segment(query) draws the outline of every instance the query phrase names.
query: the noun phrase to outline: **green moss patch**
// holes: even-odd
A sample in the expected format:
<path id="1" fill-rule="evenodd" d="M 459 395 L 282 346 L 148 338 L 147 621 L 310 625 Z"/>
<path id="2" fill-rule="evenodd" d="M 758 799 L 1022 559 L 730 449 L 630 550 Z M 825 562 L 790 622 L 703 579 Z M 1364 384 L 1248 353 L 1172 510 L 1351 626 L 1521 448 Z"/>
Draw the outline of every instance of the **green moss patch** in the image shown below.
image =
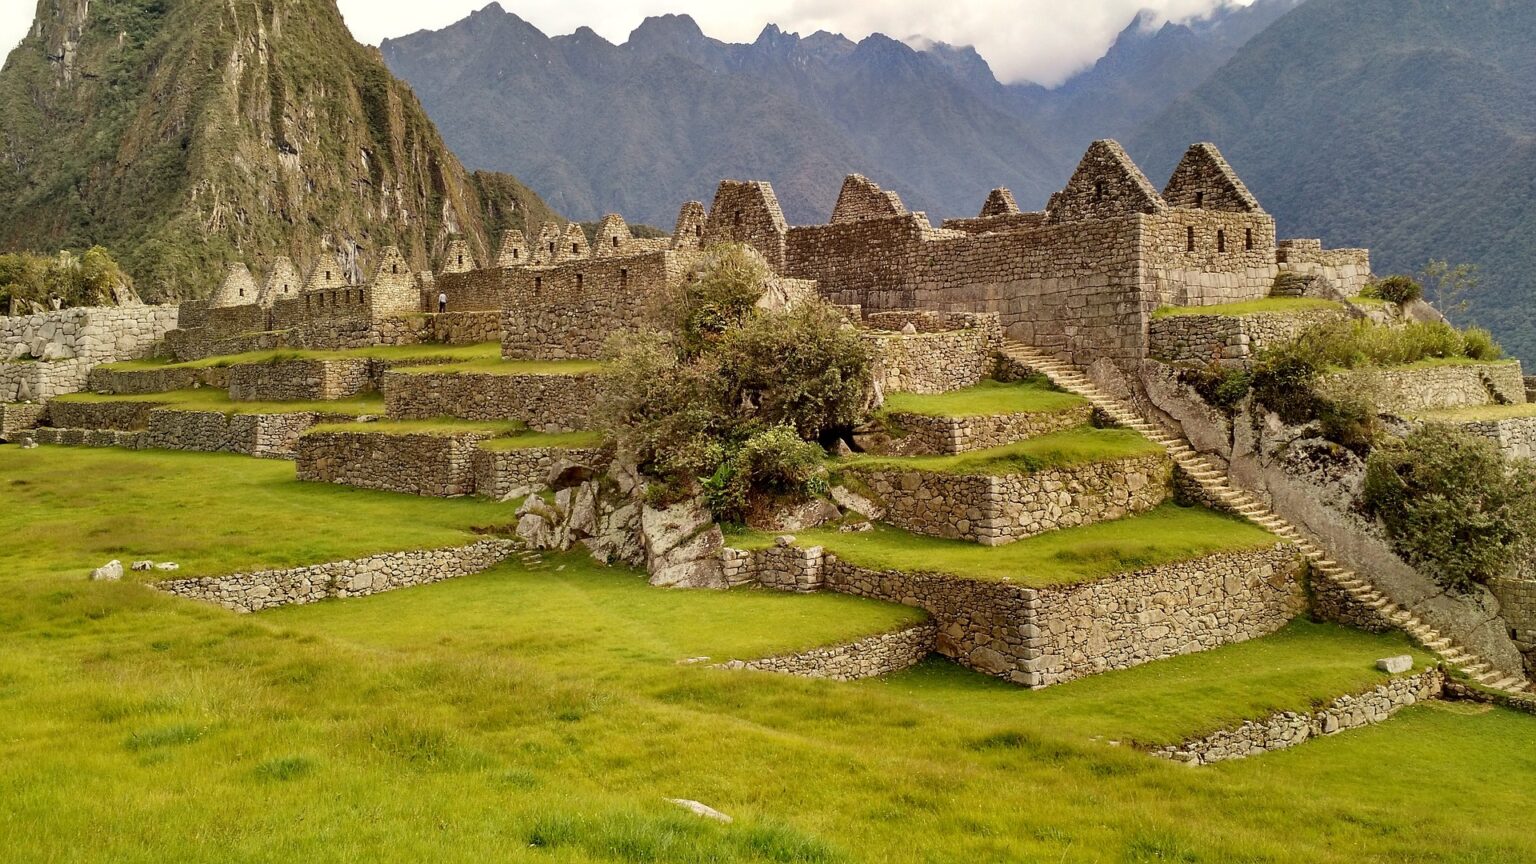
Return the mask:
<path id="1" fill-rule="evenodd" d="M 952 456 L 898 457 L 856 457 L 840 464 L 842 469 L 852 471 L 920 471 L 973 476 L 977 475 L 996 476 L 1031 473 L 1044 470 L 1118 460 L 1162 452 L 1160 447 L 1134 430 L 1092 428 L 1087 426 L 1039 437 L 997 448 Z"/>
<path id="2" fill-rule="evenodd" d="M 1000 547 L 985 547 L 969 542 L 930 538 L 887 526 L 863 533 L 843 533 L 832 529 L 795 534 L 800 547 L 822 546 L 846 561 L 867 569 L 942 573 L 968 579 L 1011 582 L 1035 588 L 1068 585 L 1221 553 L 1258 550 L 1274 545 L 1279 539 L 1256 525 L 1200 508 L 1187 508 L 1168 504 L 1140 516 L 1049 532 Z M 775 540 L 771 534 L 750 533 L 731 536 L 730 545 L 751 549 L 768 548 Z"/>
<path id="3" fill-rule="evenodd" d="M 1074 394 L 1061 391 L 1048 385 L 1035 382 L 1004 383 L 995 381 L 985 381 L 975 386 L 954 392 L 932 395 L 901 393 L 888 393 L 884 407 L 886 413 L 904 413 L 935 417 L 965 418 L 1025 413 L 1056 413 L 1087 405 L 1086 400 Z"/>
<path id="4" fill-rule="evenodd" d="M 1187 316 L 1240 316 L 1270 313 L 1296 313 L 1320 310 L 1340 310 L 1344 307 L 1337 302 L 1313 298 L 1266 297 L 1262 299 L 1204 306 L 1187 306 L 1183 307 L 1165 306 L 1154 311 L 1154 317 L 1161 318 Z"/>

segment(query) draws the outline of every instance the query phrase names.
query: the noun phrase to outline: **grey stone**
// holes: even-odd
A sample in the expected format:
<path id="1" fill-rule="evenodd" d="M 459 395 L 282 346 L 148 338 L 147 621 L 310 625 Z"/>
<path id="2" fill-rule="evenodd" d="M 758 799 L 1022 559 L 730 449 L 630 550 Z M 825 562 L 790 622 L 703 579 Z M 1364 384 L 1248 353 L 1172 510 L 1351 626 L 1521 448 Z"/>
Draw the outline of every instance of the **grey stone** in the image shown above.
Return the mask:
<path id="1" fill-rule="evenodd" d="M 122 564 L 119 560 L 114 560 L 107 563 L 107 564 L 92 571 L 90 578 L 93 581 L 116 581 L 121 580 L 124 574 L 124 569 Z"/>
<path id="2" fill-rule="evenodd" d="M 1379 659 L 1376 662 L 1376 669 L 1392 674 L 1399 674 L 1411 671 L 1415 663 L 1410 655 L 1401 655 L 1392 657 Z"/>
<path id="3" fill-rule="evenodd" d="M 694 800 L 668 798 L 667 801 L 691 812 L 700 817 L 727 824 L 733 823 L 733 818 Z"/>

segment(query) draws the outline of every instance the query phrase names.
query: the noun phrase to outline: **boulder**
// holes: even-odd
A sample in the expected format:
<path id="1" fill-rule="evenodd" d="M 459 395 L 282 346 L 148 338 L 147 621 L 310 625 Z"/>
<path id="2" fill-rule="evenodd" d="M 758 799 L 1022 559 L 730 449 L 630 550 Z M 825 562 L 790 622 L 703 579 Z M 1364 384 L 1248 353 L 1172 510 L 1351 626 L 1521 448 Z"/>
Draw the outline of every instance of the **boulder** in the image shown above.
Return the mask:
<path id="1" fill-rule="evenodd" d="M 874 501 L 844 486 L 834 486 L 830 491 L 831 496 L 838 506 L 845 510 L 862 515 L 873 520 L 878 520 L 884 518 L 885 514 L 884 508 Z"/>
<path id="2" fill-rule="evenodd" d="M 141 561 L 137 561 L 132 564 L 131 569 L 136 572 L 145 572 L 154 568 L 154 561 L 143 560 Z"/>
<path id="3" fill-rule="evenodd" d="M 701 498 L 696 498 L 664 509 L 645 507 L 641 514 L 641 532 L 651 584 L 660 587 L 722 589 L 727 587 L 720 555 L 724 545 L 723 534 Z"/>
<path id="4" fill-rule="evenodd" d="M 124 574 L 124 569 L 122 564 L 119 560 L 114 560 L 107 563 L 107 564 L 92 571 L 90 578 L 93 581 L 117 581 L 121 580 Z"/>
<path id="5" fill-rule="evenodd" d="M 599 473 L 592 466 L 566 459 L 558 462 L 550 469 L 546 479 L 546 484 L 550 489 L 559 490 L 575 487 L 593 480 Z"/>
<path id="6" fill-rule="evenodd" d="M 1401 674 L 1412 670 L 1414 665 L 1413 658 L 1409 655 L 1402 655 L 1376 660 L 1376 669 L 1392 674 Z"/>
<path id="7" fill-rule="evenodd" d="M 179 571 L 179 564 L 172 562 L 162 562 L 155 565 L 156 570 L 167 572 Z"/>
<path id="8" fill-rule="evenodd" d="M 726 824 L 733 823 L 733 818 L 699 802 L 687 799 L 669 799 L 667 801 L 691 812 L 701 817 Z"/>

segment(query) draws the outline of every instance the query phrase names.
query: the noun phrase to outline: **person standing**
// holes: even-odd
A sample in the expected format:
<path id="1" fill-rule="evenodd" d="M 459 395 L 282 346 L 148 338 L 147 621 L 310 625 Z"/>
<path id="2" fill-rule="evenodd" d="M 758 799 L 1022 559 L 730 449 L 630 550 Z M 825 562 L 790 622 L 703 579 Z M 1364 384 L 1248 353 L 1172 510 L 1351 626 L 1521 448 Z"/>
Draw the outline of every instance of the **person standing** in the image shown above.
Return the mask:
<path id="1" fill-rule="evenodd" d="M 440 314 L 445 313 L 447 309 L 448 299 L 446 292 L 440 292 L 438 299 L 438 310 Z"/>

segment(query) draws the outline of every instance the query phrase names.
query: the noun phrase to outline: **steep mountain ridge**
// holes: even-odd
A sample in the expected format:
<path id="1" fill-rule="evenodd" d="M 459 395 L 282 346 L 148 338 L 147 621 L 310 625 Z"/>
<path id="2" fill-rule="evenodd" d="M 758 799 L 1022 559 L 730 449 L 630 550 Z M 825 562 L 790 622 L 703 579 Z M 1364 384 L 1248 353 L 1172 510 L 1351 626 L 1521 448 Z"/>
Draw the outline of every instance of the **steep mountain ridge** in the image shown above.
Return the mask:
<path id="1" fill-rule="evenodd" d="M 415 266 L 425 267 L 451 234 L 462 232 L 481 255 L 501 225 L 548 216 L 546 204 L 513 180 L 469 173 L 449 151 L 410 90 L 392 77 L 376 51 L 353 41 L 333 0 L 153 0 L 39 0 L 34 27 L 0 71 L 0 221 L 0 246 L 44 251 L 101 244 L 116 252 L 150 300 L 200 296 L 209 292 L 227 262 L 288 255 L 309 266 L 323 254 L 359 271 L 383 245 L 399 244 Z"/>

